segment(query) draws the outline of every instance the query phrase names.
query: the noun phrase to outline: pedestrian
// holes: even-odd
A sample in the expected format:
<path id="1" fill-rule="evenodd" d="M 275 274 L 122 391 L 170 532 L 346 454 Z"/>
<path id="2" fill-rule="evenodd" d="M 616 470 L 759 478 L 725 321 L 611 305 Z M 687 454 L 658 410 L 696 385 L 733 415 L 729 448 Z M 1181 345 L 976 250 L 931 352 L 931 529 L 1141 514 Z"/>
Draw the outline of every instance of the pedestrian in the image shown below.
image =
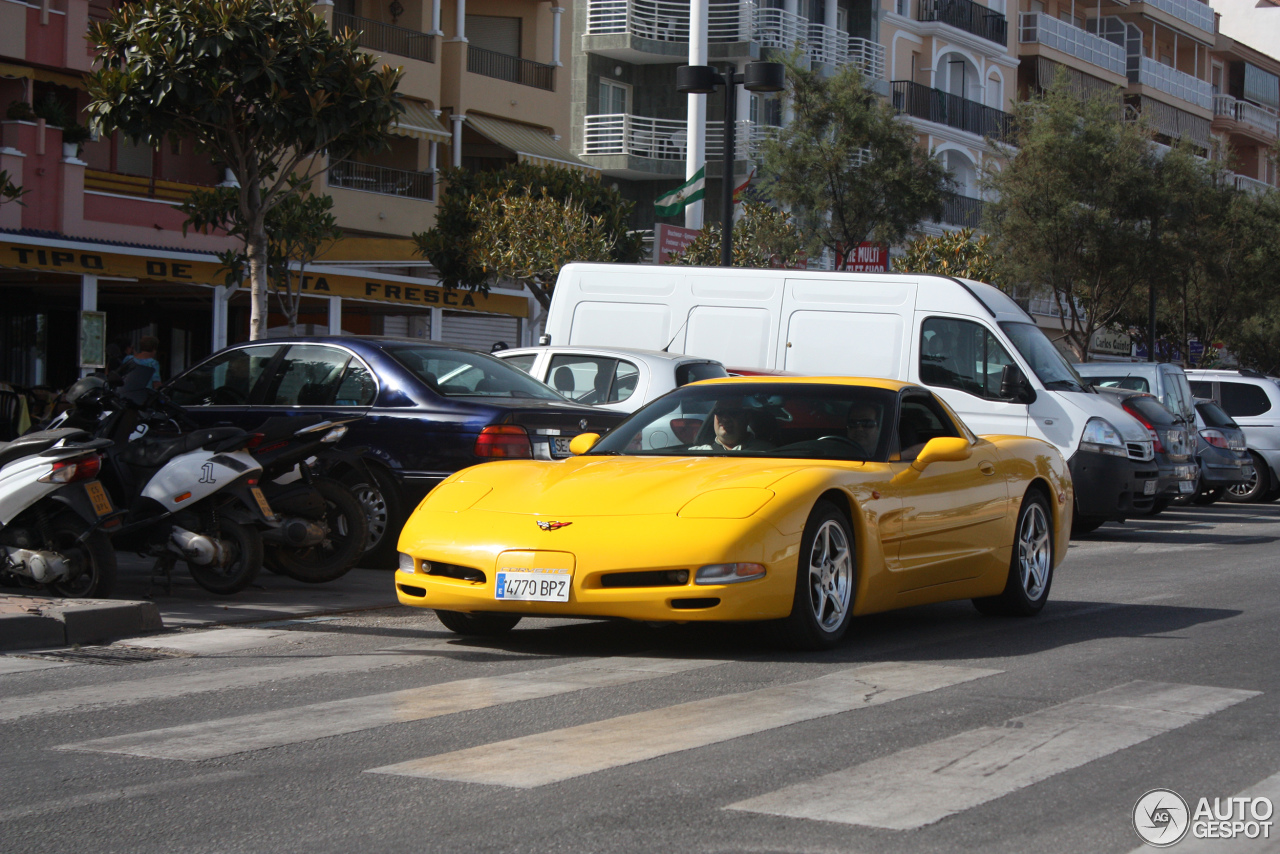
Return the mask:
<path id="1" fill-rule="evenodd" d="M 160 341 L 154 336 L 144 336 L 139 342 L 136 352 L 122 359 L 119 371 L 123 381 L 121 393 L 125 398 L 139 404 L 145 403 L 147 396 L 147 390 L 160 388 L 161 376 L 159 364 L 155 357 Z"/>

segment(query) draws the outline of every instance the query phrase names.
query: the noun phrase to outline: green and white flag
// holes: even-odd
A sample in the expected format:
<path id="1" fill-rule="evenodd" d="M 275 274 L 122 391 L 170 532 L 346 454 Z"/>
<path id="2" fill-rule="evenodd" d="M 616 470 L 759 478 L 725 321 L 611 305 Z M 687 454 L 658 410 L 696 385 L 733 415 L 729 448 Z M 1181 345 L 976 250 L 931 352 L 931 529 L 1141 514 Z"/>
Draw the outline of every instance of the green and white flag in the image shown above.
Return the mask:
<path id="1" fill-rule="evenodd" d="M 671 217 L 679 215 L 687 205 L 693 202 L 703 200 L 705 195 L 705 164 L 689 181 L 657 199 L 655 203 L 657 217 Z"/>

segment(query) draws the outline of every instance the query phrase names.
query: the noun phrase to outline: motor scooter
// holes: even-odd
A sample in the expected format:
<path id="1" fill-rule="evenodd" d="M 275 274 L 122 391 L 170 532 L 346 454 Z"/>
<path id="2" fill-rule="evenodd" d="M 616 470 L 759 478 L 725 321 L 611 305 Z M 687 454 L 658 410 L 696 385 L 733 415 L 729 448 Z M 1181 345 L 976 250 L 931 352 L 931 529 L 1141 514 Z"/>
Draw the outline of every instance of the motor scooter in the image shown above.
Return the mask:
<path id="1" fill-rule="evenodd" d="M 120 525 L 121 515 L 96 477 L 101 469 L 101 451 L 112 443 L 75 428 L 30 433 L 0 445 L 0 582 L 42 587 L 55 595 L 71 597 L 107 597 L 111 591 L 117 572 L 115 552 L 105 529 Z"/>

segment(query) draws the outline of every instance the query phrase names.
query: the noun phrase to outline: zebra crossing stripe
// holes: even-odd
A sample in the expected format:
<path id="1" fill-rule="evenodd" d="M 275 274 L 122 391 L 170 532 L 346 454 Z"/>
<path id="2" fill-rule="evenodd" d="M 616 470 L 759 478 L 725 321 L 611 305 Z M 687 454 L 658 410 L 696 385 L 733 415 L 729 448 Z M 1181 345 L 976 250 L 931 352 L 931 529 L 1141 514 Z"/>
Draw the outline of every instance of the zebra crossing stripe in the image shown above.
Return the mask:
<path id="1" fill-rule="evenodd" d="M 370 773 L 386 774 L 526 788 L 531 788 L 818 718 L 882 704 L 1002 672 L 995 670 L 924 664 L 878 663 L 832 673 L 818 678 L 748 692 L 706 699 L 471 748 L 436 756 L 370 769 Z"/>
<path id="2" fill-rule="evenodd" d="M 1140 681 L 1122 685 L 1007 721 L 1001 726 L 979 728 L 730 805 L 728 809 L 897 830 L 919 828 L 1196 721 L 1259 694 L 1254 691 Z"/>
<path id="3" fill-rule="evenodd" d="M 592 660 L 499 676 L 464 679 L 417 688 L 227 718 L 59 746 L 58 749 L 114 753 L 165 759 L 196 761 L 296 743 L 498 705 L 598 688 L 627 684 L 724 663 L 717 660 L 684 660 L 625 656 Z"/>

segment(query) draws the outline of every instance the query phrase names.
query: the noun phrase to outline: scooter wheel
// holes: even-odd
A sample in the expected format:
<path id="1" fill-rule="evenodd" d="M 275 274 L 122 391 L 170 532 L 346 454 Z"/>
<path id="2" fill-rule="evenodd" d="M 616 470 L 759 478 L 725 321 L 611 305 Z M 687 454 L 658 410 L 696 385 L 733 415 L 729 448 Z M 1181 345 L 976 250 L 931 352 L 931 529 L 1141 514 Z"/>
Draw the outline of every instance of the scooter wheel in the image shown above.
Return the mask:
<path id="1" fill-rule="evenodd" d="M 220 564 L 199 565 L 191 562 L 186 563 L 191 576 L 201 587 L 215 594 L 228 595 L 241 591 L 255 579 L 262 566 L 263 546 L 260 532 L 255 528 L 245 526 L 223 517 L 219 522 L 219 537 L 226 551 L 224 561 Z"/>
<path id="2" fill-rule="evenodd" d="M 328 478 L 316 478 L 312 484 L 324 499 L 326 508 L 324 522 L 330 532 L 323 543 L 305 548 L 276 547 L 268 553 L 282 575 L 307 583 L 322 583 L 337 579 L 350 570 L 364 553 L 368 538 L 367 520 L 364 505 L 342 484 Z"/>
<path id="3" fill-rule="evenodd" d="M 72 566 L 72 577 L 48 585 L 48 589 L 56 596 L 82 598 L 104 598 L 109 596 L 115 581 L 117 570 L 116 556 L 108 535 L 97 529 L 80 541 L 86 524 L 75 518 L 63 517 L 52 521 L 50 547 L 64 556 Z"/>

